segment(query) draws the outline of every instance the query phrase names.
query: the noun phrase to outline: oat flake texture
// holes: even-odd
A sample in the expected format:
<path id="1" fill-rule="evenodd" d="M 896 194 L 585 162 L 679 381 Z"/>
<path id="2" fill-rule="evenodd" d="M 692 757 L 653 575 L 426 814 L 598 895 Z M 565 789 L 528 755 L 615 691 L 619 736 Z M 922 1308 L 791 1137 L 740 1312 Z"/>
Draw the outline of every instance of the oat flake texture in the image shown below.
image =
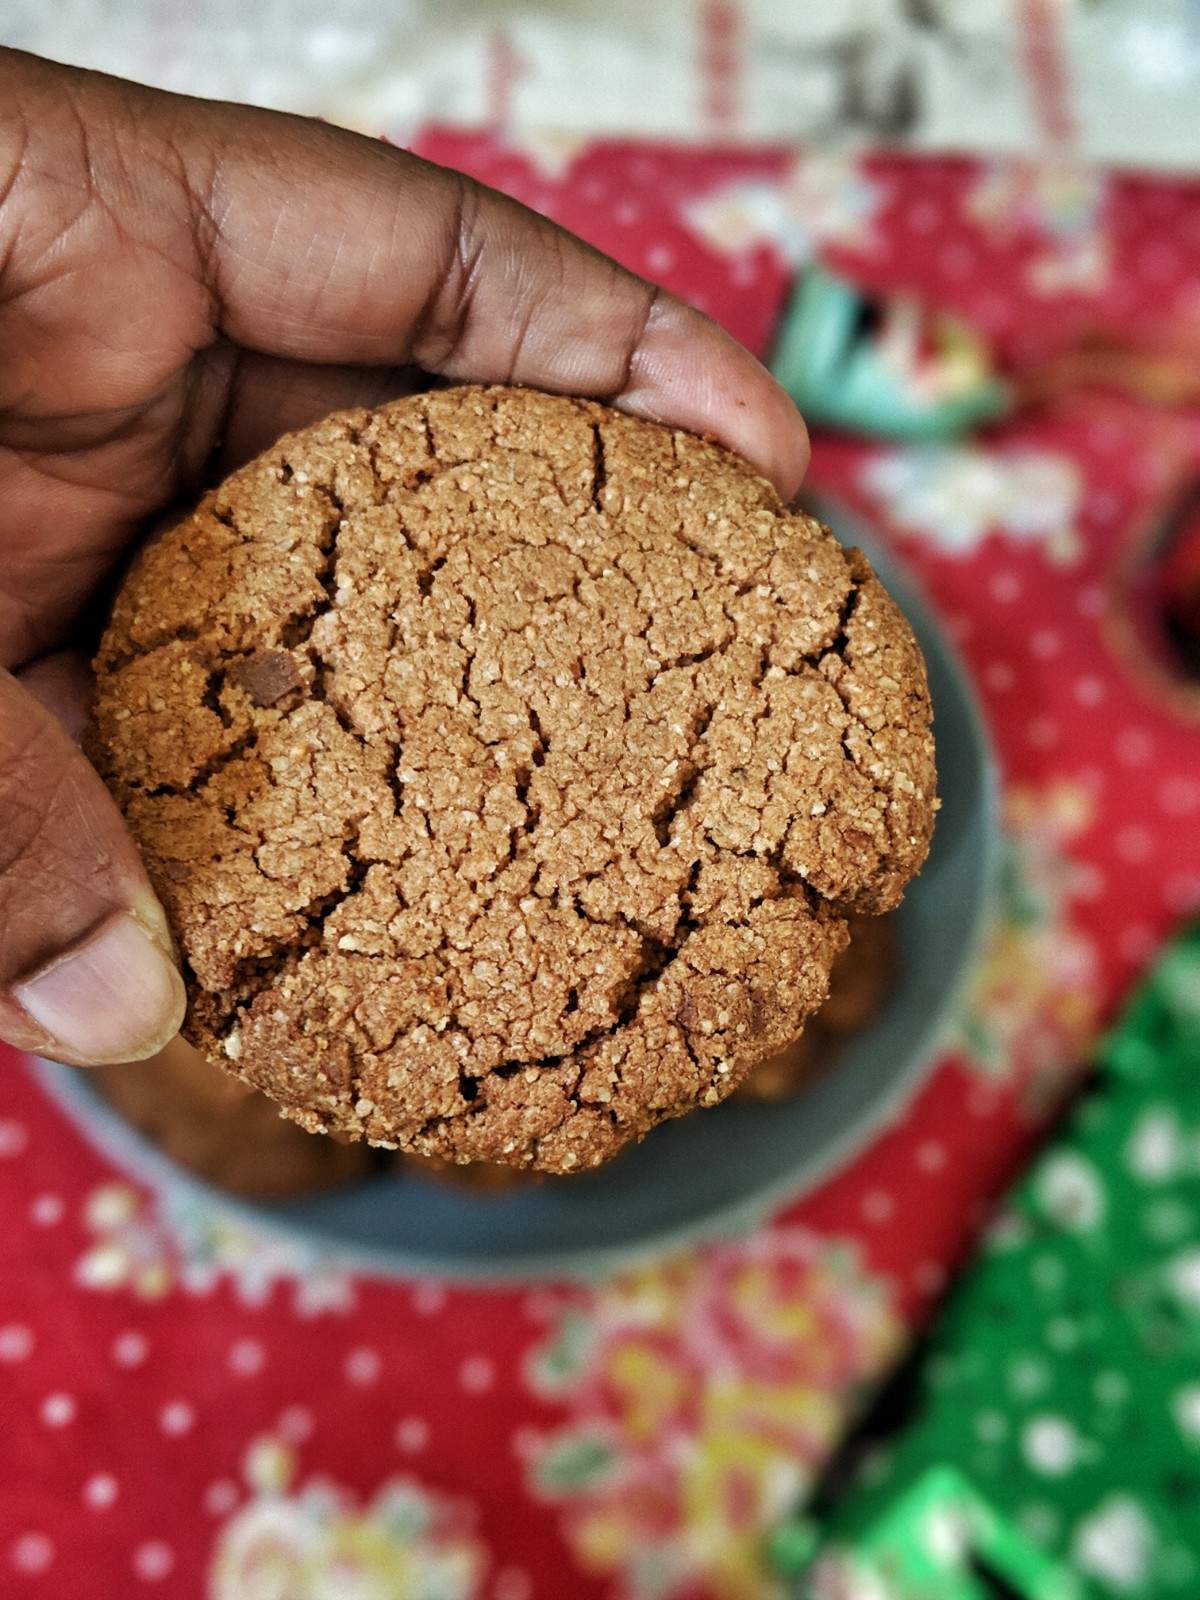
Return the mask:
<path id="1" fill-rule="evenodd" d="M 926 856 L 936 804 L 930 708 L 922 659 L 908 626 L 867 565 L 720 447 L 592 403 L 512 389 L 466 387 L 338 415 L 283 439 L 144 548 L 125 581 L 101 647 L 89 747 L 131 826 L 179 939 L 190 993 L 186 1037 L 313 1130 L 340 1130 L 425 1155 L 572 1171 L 597 1164 L 662 1120 L 721 1101 L 757 1063 L 791 1042 L 823 998 L 849 914 L 889 909 Z"/>

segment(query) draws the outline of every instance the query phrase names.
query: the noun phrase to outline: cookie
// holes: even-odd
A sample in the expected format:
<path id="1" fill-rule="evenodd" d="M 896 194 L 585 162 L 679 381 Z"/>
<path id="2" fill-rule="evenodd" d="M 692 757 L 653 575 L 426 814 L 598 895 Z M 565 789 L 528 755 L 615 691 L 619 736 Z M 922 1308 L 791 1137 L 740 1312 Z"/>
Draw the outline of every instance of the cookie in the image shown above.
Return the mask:
<path id="1" fill-rule="evenodd" d="M 133 831 L 181 946 L 189 997 L 185 1036 L 313 1131 L 338 1130 L 424 1155 L 567 1172 L 596 1165 L 660 1121 L 722 1100 L 756 1064 L 784 1048 L 823 999 L 849 914 L 890 908 L 926 856 L 936 802 L 930 708 L 922 659 L 908 625 L 860 553 L 844 551 L 819 523 L 785 508 L 767 482 L 715 444 L 587 402 L 519 390 L 464 387 L 338 415 L 283 439 L 144 548 L 125 579 L 99 653 L 89 748 Z"/>
<path id="2" fill-rule="evenodd" d="M 739 1100 L 773 1103 L 791 1098 L 834 1062 L 841 1048 L 853 1034 L 868 1026 L 881 1011 L 895 983 L 898 964 L 894 920 L 887 917 L 854 917 L 849 922 L 849 943 L 833 962 L 827 998 L 796 1041 L 752 1070 L 735 1093 Z"/>
<path id="3" fill-rule="evenodd" d="M 515 1167 L 492 1162 L 472 1162 L 460 1164 L 439 1157 L 407 1154 L 396 1158 L 401 1172 L 480 1195 L 503 1194 L 548 1181 L 541 1175 Z"/>
<path id="4" fill-rule="evenodd" d="M 373 1170 L 377 1154 L 361 1143 L 317 1137 L 280 1115 L 279 1107 L 241 1081 L 220 1070 L 179 1038 L 150 1061 L 88 1069 L 87 1078 L 124 1117 L 177 1163 L 216 1186 L 247 1197 L 273 1199 L 300 1196 L 366 1177 Z"/>

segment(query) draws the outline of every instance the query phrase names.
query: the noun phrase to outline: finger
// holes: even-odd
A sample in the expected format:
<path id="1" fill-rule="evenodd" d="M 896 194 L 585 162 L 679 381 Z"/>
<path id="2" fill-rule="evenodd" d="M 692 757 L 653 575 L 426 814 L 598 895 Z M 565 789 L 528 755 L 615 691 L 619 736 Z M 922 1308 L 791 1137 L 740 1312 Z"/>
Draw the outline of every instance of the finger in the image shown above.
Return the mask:
<path id="1" fill-rule="evenodd" d="M 226 428 L 211 467 L 221 477 L 262 452 L 284 433 L 302 428 L 338 410 L 376 406 L 424 387 L 428 380 L 415 369 L 388 367 L 353 367 L 300 362 L 243 351 L 233 376 Z"/>
<path id="2" fill-rule="evenodd" d="M 115 805 L 101 781 L 58 721 L 7 673 L 0 673 L 0 1036 L 15 1046 L 68 1062 L 88 1064 L 140 1059 L 161 1048 L 180 1026 L 186 1001 L 182 981 L 173 959 L 168 926 Z"/>
<path id="3" fill-rule="evenodd" d="M 22 688 L 59 721 L 73 741 L 79 743 L 86 718 L 86 708 L 93 681 L 88 654 L 82 650 L 70 649 L 44 656 L 21 670 L 17 676 Z"/>
<path id="4" fill-rule="evenodd" d="M 181 154 L 198 223 L 204 266 L 224 335 L 259 352 L 307 361 L 419 366 L 456 379 L 510 382 L 607 399 L 629 411 L 714 436 L 755 463 L 789 499 L 799 485 L 809 455 L 805 430 L 792 401 L 748 351 L 709 319 L 617 265 L 556 225 L 486 187 L 388 146 L 325 125 L 279 114 L 155 97 L 159 124 L 171 124 L 171 147 Z"/>

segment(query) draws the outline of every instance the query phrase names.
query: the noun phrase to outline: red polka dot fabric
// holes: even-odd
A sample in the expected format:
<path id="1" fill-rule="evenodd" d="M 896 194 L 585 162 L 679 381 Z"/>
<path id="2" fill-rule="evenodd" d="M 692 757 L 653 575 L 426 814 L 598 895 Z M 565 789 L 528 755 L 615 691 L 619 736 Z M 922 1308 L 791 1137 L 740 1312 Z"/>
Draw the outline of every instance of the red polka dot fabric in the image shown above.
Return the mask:
<path id="1" fill-rule="evenodd" d="M 1200 466 L 1200 415 L 1101 392 L 1063 396 L 961 446 L 913 449 L 818 436 L 810 481 L 866 519 L 912 568 L 968 663 L 1000 757 L 1005 806 L 1003 904 L 941 1060 L 907 1110 L 853 1165 L 755 1233 L 593 1283 L 476 1291 L 430 1281 L 378 1282 L 214 1212 L 196 1215 L 149 1193 L 70 1128 L 11 1051 L 0 1073 L 0 1593 L 36 1600 L 164 1595 L 184 1600 L 756 1600 L 777 1593 L 762 1556 L 762 1534 L 804 1494 L 870 1386 L 888 1371 L 962 1259 L 978 1226 L 1063 1097 L 1120 995 L 1171 929 L 1200 906 L 1200 702 L 1148 638 L 1136 596 L 1170 507 Z M 1200 190 L 1193 186 L 999 162 L 681 150 L 430 134 L 426 153 L 479 174 L 704 307 L 755 349 L 765 350 L 794 272 L 816 256 L 873 288 L 919 292 L 975 321 L 1013 373 L 1029 375 L 1085 338 L 1123 336 L 1166 350 L 1195 341 L 1200 312 Z"/>

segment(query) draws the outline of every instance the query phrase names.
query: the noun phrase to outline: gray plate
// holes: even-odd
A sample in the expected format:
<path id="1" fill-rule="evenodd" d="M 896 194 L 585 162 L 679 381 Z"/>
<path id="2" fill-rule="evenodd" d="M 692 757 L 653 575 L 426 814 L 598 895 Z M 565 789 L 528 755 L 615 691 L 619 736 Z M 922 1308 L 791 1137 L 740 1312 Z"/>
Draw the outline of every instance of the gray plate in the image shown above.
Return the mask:
<path id="1" fill-rule="evenodd" d="M 834 1069 L 793 1100 L 776 1106 L 725 1105 L 661 1127 L 605 1170 L 511 1194 L 480 1195 L 414 1177 L 382 1178 L 314 1198 L 260 1207 L 230 1200 L 183 1172 L 126 1125 L 76 1072 L 41 1063 L 44 1083 L 84 1131 L 123 1167 L 175 1199 L 187 1197 L 294 1237 L 345 1265 L 390 1274 L 432 1273 L 447 1279 L 506 1280 L 596 1274 L 705 1238 L 739 1232 L 826 1178 L 858 1152 L 905 1103 L 933 1062 L 977 948 L 993 877 L 996 780 L 990 749 L 964 671 L 931 614 L 882 549 L 844 514 L 824 506 L 822 513 L 844 540 L 861 544 L 914 626 L 926 658 L 936 720 L 941 810 L 928 863 L 899 911 L 902 977 L 882 1015 L 846 1047 Z"/>

